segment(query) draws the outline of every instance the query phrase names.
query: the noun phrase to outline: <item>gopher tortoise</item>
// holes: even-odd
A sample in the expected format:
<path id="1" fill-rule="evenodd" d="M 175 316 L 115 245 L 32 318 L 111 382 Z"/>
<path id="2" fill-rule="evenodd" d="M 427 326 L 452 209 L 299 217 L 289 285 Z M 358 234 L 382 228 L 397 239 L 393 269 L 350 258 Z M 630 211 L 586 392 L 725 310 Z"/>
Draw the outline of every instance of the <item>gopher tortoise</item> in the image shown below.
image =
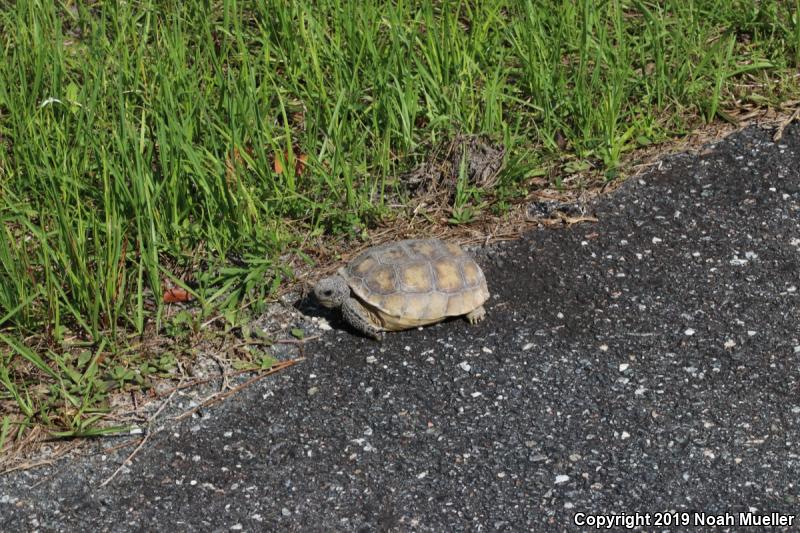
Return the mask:
<path id="1" fill-rule="evenodd" d="M 384 331 L 395 331 L 435 323 L 451 317 L 464 315 L 473 324 L 484 318 L 486 313 L 483 305 L 489 296 L 486 280 L 478 264 L 460 246 L 435 239 L 405 240 L 369 248 L 356 257 L 333 276 L 320 280 L 314 288 L 315 297 L 324 307 L 341 308 L 345 320 L 358 331 L 375 339 L 380 339 Z"/>

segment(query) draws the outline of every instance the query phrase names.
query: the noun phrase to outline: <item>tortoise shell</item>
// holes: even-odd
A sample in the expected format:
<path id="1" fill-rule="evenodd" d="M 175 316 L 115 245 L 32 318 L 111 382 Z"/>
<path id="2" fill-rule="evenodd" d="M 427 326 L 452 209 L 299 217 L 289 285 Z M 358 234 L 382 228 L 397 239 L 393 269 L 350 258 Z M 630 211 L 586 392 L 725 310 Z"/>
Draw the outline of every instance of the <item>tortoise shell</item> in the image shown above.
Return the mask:
<path id="1" fill-rule="evenodd" d="M 338 273 L 345 279 L 355 295 L 375 316 L 382 324 L 385 329 L 394 330 L 438 322 L 448 317 L 464 315 L 480 307 L 489 297 L 486 280 L 478 264 L 460 246 L 435 239 L 421 240 L 405 240 L 369 248 L 357 256 L 347 265 L 339 269 Z"/>

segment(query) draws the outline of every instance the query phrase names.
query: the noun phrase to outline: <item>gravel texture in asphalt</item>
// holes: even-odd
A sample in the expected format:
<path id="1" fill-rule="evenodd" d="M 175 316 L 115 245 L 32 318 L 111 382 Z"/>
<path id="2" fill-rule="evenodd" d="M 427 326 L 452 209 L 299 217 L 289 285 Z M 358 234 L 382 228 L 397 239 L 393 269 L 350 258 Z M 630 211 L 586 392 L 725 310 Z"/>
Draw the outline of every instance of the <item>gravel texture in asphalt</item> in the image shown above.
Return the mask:
<path id="1" fill-rule="evenodd" d="M 645 531 L 681 531 L 698 524 L 702 514 L 737 521 L 717 531 L 742 531 L 741 520 L 769 518 L 797 531 L 800 494 L 800 278 L 800 127 L 789 127 L 780 143 L 771 142 L 770 132 L 752 127 L 706 147 L 701 153 L 672 156 L 591 207 L 600 222 L 526 233 L 525 238 L 478 252 L 491 292 L 487 319 L 474 327 L 461 320 L 390 335 L 381 343 L 357 337 L 333 321 L 335 329 L 307 347 L 308 359 L 196 417 L 177 422 L 152 436 L 127 469 L 105 487 L 99 486 L 131 449 L 11 474 L 0 480 L 0 513 L 4 530 L 157 530 L 171 523 L 176 530 L 229 531 L 436 531 L 593 530 L 594 515 L 638 521 Z"/>

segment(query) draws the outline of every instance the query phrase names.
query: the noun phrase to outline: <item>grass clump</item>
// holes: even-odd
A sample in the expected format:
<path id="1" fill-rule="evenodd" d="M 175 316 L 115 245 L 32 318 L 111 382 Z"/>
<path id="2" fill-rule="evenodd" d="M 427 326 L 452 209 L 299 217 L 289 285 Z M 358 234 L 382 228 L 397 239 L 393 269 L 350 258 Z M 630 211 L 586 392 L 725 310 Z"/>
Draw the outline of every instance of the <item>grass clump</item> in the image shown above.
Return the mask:
<path id="1" fill-rule="evenodd" d="M 504 145 L 507 165 L 492 189 L 480 189 L 460 178 L 449 222 L 462 225 L 478 220 L 487 207 L 502 213 L 512 196 L 528 194 L 532 176 L 552 175 L 552 185 L 563 186 L 560 176 L 594 167 L 612 179 L 625 152 L 685 133 L 702 121 L 733 120 L 735 107 L 775 105 L 797 94 L 795 71 L 800 64 L 800 3 L 731 0 L 618 0 L 236 1 L 38 2 L 22 0 L 0 7 L 0 342 L 0 405 L 4 405 L 0 444 L 38 423 L 61 435 L 90 434 L 108 409 L 108 392 L 127 384 L 142 385 L 141 372 L 169 372 L 167 361 L 130 351 L 131 340 L 169 332 L 161 296 L 164 283 L 181 285 L 195 297 L 201 319 L 219 313 L 232 317 L 243 305 L 257 310 L 292 272 L 280 258 L 323 234 L 361 236 L 380 221 L 404 215 L 393 208 L 405 194 L 400 176 L 425 157 L 425 149 L 462 133 L 484 135 Z"/>

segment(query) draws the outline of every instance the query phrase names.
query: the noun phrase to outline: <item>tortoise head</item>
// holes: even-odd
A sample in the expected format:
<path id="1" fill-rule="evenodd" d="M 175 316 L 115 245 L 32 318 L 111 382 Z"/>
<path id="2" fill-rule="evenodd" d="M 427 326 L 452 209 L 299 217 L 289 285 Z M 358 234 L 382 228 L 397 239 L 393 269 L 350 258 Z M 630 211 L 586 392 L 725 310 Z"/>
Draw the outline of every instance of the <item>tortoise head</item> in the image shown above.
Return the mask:
<path id="1" fill-rule="evenodd" d="M 350 294 L 350 289 L 345 279 L 339 275 L 335 275 L 320 280 L 314 287 L 314 294 L 319 303 L 325 307 L 330 308 L 339 308 Z"/>

